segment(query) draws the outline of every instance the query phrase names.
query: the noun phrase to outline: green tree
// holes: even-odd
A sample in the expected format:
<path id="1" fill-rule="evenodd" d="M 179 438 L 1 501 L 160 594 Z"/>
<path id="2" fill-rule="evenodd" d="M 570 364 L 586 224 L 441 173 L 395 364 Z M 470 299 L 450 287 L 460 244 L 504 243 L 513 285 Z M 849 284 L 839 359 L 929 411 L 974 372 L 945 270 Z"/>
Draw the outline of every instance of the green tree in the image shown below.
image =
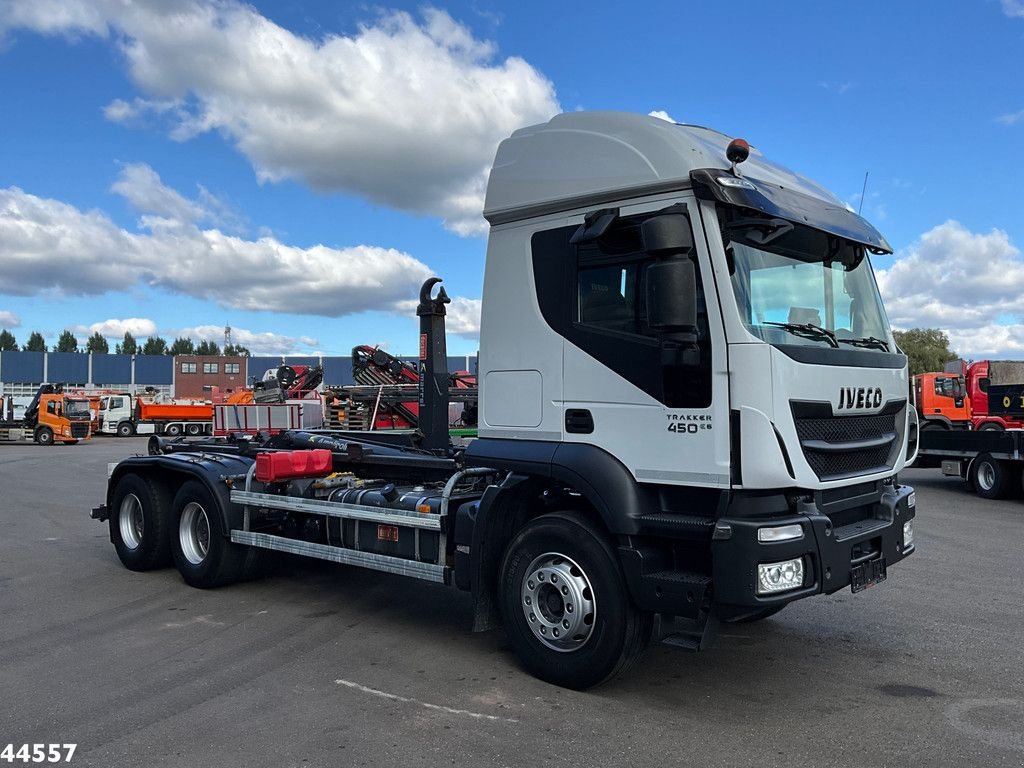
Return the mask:
<path id="1" fill-rule="evenodd" d="M 18 346 L 15 336 L 5 329 L 0 332 L 0 351 L 18 351 Z"/>
<path id="2" fill-rule="evenodd" d="M 229 344 L 225 346 L 223 353 L 226 356 L 235 356 L 250 357 L 251 353 L 249 349 L 241 345 Z"/>
<path id="3" fill-rule="evenodd" d="M 939 329 L 931 329 L 915 328 L 904 331 L 894 331 L 894 336 L 898 345 L 908 357 L 911 375 L 928 372 L 939 372 L 943 371 L 945 363 L 955 360 L 959 357 L 949 346 L 950 342 L 948 336 Z"/>
<path id="4" fill-rule="evenodd" d="M 121 343 L 116 345 L 115 352 L 118 354 L 137 354 L 139 350 L 136 340 L 130 332 L 126 331 Z"/>
<path id="5" fill-rule="evenodd" d="M 170 348 L 168 354 L 173 355 L 191 355 L 195 354 L 195 346 L 193 341 L 189 338 L 185 337 L 186 338 L 176 338 Z"/>
<path id="6" fill-rule="evenodd" d="M 97 331 L 91 336 L 89 338 L 86 345 L 86 351 L 95 354 L 105 354 L 109 353 L 109 345 L 106 339 Z"/>
<path id="7" fill-rule="evenodd" d="M 24 351 L 40 352 L 47 352 L 47 346 L 41 333 L 35 331 L 31 333 L 27 342 L 23 348 Z"/>
<path id="8" fill-rule="evenodd" d="M 75 353 L 79 352 L 77 339 L 70 331 L 65 329 L 60 335 L 55 350 L 57 352 L 68 352 Z"/>
<path id="9" fill-rule="evenodd" d="M 168 351 L 166 340 L 158 336 L 152 336 L 147 338 L 146 342 L 142 349 L 142 354 L 147 355 L 165 355 Z"/>
<path id="10" fill-rule="evenodd" d="M 215 342 L 203 340 L 196 346 L 195 353 L 196 355 L 205 356 L 217 356 L 221 355 L 219 346 Z"/>

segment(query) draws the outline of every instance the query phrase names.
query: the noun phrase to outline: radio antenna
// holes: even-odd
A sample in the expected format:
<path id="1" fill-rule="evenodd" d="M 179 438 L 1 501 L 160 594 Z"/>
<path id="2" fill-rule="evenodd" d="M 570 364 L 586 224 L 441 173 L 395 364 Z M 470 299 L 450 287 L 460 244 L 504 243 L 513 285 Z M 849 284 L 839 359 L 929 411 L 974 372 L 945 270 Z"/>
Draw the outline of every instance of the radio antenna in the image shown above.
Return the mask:
<path id="1" fill-rule="evenodd" d="M 865 174 L 862 188 L 862 192 L 858 209 L 858 215 L 860 215 L 863 207 L 864 200 L 868 178 L 868 173 L 866 170 Z"/>

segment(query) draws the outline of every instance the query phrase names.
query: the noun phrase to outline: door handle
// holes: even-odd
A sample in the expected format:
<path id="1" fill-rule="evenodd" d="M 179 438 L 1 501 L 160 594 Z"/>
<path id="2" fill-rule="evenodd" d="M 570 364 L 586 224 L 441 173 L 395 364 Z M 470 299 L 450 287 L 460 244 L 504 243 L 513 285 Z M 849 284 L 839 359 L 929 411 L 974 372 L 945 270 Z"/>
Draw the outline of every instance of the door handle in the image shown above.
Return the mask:
<path id="1" fill-rule="evenodd" d="M 576 434 L 591 434 L 594 430 L 594 424 L 593 417 L 590 411 L 586 409 L 567 409 L 565 415 L 565 426 L 566 432 Z"/>

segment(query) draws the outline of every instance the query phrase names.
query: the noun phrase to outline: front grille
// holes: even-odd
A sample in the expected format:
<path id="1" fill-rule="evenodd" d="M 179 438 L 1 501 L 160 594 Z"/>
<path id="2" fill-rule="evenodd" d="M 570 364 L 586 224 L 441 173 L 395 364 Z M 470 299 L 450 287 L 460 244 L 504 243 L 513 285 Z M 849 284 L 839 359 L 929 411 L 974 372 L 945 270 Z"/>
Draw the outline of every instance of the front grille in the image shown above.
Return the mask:
<path id="1" fill-rule="evenodd" d="M 831 480 L 883 471 L 892 467 L 898 443 L 897 420 L 903 416 L 906 402 L 901 400 L 888 403 L 879 413 L 868 415 L 831 415 L 831 404 L 795 402 L 791 404 L 797 433 L 806 460 L 820 480 Z"/>
<path id="2" fill-rule="evenodd" d="M 71 437 L 81 439 L 87 437 L 89 429 L 89 424 L 83 424 L 71 423 Z"/>

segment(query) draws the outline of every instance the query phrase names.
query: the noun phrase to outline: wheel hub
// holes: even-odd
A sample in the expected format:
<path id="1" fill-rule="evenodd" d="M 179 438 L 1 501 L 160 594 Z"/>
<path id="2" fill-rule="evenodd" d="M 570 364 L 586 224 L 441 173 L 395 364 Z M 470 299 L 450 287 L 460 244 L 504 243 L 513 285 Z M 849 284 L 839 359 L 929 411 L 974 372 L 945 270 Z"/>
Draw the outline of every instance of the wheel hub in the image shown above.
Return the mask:
<path id="1" fill-rule="evenodd" d="M 144 528 L 144 520 L 141 502 L 135 494 L 128 493 L 121 501 L 118 520 L 121 538 L 126 547 L 133 550 L 138 548 L 141 544 Z"/>
<path id="2" fill-rule="evenodd" d="M 182 552 L 188 561 L 195 565 L 201 564 L 208 554 L 211 535 L 209 520 L 205 509 L 198 502 L 189 502 L 182 511 L 179 529 L 179 539 Z"/>
<path id="3" fill-rule="evenodd" d="M 552 650 L 567 652 L 577 650 L 585 645 L 592 635 L 597 605 L 589 579 L 580 566 L 566 556 L 556 553 L 545 553 L 532 561 L 526 570 L 521 593 L 521 605 L 529 628 L 537 639 Z"/>

